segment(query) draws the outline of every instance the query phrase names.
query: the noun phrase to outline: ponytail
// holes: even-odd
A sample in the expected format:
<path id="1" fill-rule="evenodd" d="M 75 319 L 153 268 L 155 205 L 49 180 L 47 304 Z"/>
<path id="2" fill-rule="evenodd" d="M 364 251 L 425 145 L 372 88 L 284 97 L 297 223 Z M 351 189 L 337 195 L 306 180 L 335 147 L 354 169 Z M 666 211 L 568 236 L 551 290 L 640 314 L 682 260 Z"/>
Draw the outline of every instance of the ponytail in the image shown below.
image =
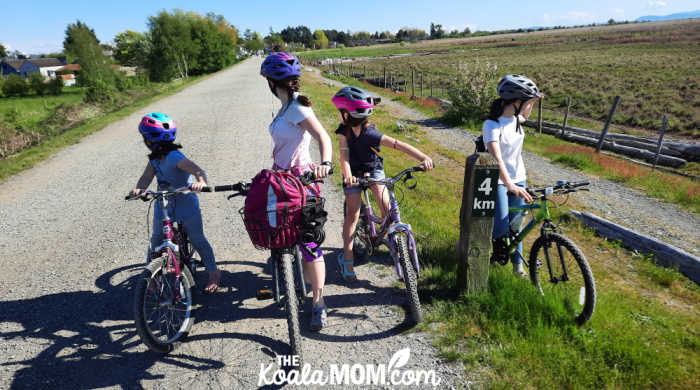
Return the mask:
<path id="1" fill-rule="evenodd" d="M 345 109 L 340 109 L 341 115 L 344 119 L 340 126 L 344 131 L 347 140 L 349 139 L 352 128 L 357 126 L 361 126 L 363 132 L 365 130 L 371 125 L 368 118 L 355 118 L 351 116 L 349 112 Z"/>
<path id="2" fill-rule="evenodd" d="M 300 87 L 299 78 L 293 78 L 291 79 L 286 79 L 281 81 L 282 87 L 287 89 L 289 100 L 291 103 L 294 93 L 299 91 Z M 303 95 L 298 95 L 296 100 L 302 105 L 307 107 L 311 107 L 312 103 L 310 99 Z"/>
<path id="3" fill-rule="evenodd" d="M 489 120 L 498 121 L 499 117 L 502 116 L 506 106 L 513 103 L 517 99 L 507 99 L 498 98 L 493 101 L 490 107 L 488 118 Z"/>

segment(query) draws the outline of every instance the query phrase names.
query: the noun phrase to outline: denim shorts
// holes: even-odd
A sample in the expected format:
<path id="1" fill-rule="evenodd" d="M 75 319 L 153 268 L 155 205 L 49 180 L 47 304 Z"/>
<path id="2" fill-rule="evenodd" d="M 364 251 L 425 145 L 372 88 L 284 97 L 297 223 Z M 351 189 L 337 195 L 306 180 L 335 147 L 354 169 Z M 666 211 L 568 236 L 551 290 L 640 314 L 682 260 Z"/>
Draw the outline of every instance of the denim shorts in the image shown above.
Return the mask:
<path id="1" fill-rule="evenodd" d="M 377 180 L 385 179 L 386 177 L 384 170 L 380 169 L 369 172 L 369 178 Z M 348 187 L 344 185 L 343 186 L 343 190 L 345 195 L 357 193 L 359 193 L 362 191 L 362 187 L 358 186 L 354 186 Z"/>

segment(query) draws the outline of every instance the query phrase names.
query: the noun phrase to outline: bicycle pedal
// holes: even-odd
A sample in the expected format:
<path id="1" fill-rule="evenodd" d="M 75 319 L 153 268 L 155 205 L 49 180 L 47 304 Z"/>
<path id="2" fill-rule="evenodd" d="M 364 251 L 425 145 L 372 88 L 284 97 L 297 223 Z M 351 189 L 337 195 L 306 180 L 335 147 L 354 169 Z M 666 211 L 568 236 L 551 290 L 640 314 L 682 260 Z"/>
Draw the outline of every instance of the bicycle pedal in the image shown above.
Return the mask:
<path id="1" fill-rule="evenodd" d="M 257 291 L 256 296 L 257 299 L 260 300 L 272 299 L 273 298 L 273 294 L 272 290 L 268 289 L 262 289 Z"/>

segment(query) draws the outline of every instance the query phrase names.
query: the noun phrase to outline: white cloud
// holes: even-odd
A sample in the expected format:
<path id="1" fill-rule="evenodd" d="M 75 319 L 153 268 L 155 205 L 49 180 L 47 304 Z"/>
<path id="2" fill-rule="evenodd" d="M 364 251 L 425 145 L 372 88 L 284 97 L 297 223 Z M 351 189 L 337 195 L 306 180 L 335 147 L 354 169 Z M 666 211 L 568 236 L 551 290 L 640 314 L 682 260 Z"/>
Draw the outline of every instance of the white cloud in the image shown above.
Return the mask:
<path id="1" fill-rule="evenodd" d="M 662 0 L 649 0 L 648 3 L 648 7 L 651 8 L 660 8 L 665 7 L 667 6 L 667 2 Z"/>
<path id="2" fill-rule="evenodd" d="M 624 9 L 618 8 L 613 8 L 612 10 L 612 14 L 614 18 L 619 19 L 624 19 L 625 17 L 625 13 Z"/>

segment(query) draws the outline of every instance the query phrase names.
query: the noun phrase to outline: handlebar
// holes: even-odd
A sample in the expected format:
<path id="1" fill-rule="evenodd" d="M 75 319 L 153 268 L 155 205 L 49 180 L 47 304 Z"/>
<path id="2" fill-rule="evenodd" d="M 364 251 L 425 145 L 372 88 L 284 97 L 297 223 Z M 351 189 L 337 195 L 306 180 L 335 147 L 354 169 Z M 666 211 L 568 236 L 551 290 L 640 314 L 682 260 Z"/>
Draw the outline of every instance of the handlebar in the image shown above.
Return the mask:
<path id="1" fill-rule="evenodd" d="M 415 172 L 424 172 L 426 168 L 422 165 L 419 165 L 405 169 L 395 176 L 383 179 L 375 179 L 363 177 L 357 179 L 358 186 L 367 187 L 372 184 L 377 183 L 389 185 L 392 185 L 400 181 L 405 177 L 404 182 L 408 181 L 409 179 L 413 178 L 412 173 Z M 414 188 L 414 186 L 408 188 Z"/>
<path id="2" fill-rule="evenodd" d="M 588 188 L 579 188 L 590 185 L 590 181 L 569 182 L 561 180 L 563 181 L 557 181 L 557 185 L 553 186 L 543 187 L 529 187 L 526 189 L 530 195 L 534 198 L 540 198 L 549 195 L 562 195 L 578 191 L 588 191 Z"/>

